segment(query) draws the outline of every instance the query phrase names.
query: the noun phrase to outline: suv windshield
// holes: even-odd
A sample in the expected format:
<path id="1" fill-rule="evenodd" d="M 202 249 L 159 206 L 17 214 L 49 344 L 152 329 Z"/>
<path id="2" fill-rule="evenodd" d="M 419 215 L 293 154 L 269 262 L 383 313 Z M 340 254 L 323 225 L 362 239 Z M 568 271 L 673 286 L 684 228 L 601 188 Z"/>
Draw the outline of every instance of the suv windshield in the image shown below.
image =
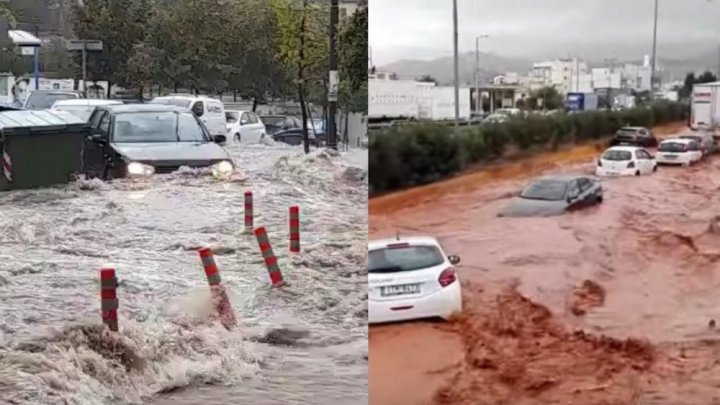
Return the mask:
<path id="1" fill-rule="evenodd" d="M 209 141 L 204 130 L 192 113 L 164 112 L 134 112 L 130 113 L 121 113 L 116 115 L 113 128 L 113 141 L 120 143 L 163 142 L 204 142 Z"/>
<path id="2" fill-rule="evenodd" d="M 412 246 L 408 245 L 407 247 L 395 248 L 388 248 L 369 251 L 368 256 L 368 273 L 380 273 L 410 271 L 428 268 L 442 264 L 445 260 L 438 248 L 434 246 Z"/>
<path id="3" fill-rule="evenodd" d="M 567 187 L 567 183 L 562 181 L 552 180 L 542 180 L 531 184 L 524 189 L 520 194 L 520 198 L 539 200 L 557 201 L 562 200 L 565 198 Z"/>
<path id="4" fill-rule="evenodd" d="M 79 98 L 77 94 L 71 93 L 54 93 L 32 92 L 28 96 L 25 106 L 26 109 L 35 110 L 50 109 L 56 101 L 62 100 L 77 99 Z"/>
<path id="5" fill-rule="evenodd" d="M 661 143 L 658 149 L 659 151 L 668 152 L 684 152 L 688 150 L 688 146 L 684 143 L 676 142 L 665 142 Z"/>
<path id="6" fill-rule="evenodd" d="M 631 160 L 632 156 L 631 152 L 622 150 L 607 150 L 602 156 L 602 160 L 617 161 L 626 161 Z"/>

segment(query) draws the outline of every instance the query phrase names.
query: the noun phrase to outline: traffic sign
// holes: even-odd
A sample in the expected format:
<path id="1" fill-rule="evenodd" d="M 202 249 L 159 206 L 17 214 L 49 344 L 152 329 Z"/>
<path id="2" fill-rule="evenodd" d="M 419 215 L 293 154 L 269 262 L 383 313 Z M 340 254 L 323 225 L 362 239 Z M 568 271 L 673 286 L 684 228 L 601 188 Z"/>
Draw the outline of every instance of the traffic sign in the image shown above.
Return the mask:
<path id="1" fill-rule="evenodd" d="M 103 51 L 103 41 L 99 40 L 68 40 L 66 43 L 67 50 L 72 51 Z"/>

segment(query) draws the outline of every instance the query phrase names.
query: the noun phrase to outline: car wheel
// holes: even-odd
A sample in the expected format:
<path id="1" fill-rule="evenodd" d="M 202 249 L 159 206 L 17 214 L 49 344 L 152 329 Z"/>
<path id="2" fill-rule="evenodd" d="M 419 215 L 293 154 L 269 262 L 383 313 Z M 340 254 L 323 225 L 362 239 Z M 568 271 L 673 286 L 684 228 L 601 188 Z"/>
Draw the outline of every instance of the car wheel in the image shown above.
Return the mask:
<path id="1" fill-rule="evenodd" d="M 641 173 L 638 169 L 635 174 L 636 176 L 640 176 L 641 174 Z"/>
<path id="2" fill-rule="evenodd" d="M 652 171 L 655 172 L 657 172 L 658 166 L 656 163 L 653 167 Z"/>
<path id="3" fill-rule="evenodd" d="M 604 196 L 600 195 L 596 197 L 596 200 L 597 204 L 602 204 L 603 202 L 603 197 Z"/>

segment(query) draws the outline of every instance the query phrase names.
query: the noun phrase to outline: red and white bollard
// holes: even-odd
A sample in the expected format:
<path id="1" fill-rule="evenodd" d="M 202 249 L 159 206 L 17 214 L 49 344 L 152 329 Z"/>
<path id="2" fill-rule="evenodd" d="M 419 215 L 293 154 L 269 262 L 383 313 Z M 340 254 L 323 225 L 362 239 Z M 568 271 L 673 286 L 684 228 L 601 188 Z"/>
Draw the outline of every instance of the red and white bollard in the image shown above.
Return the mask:
<path id="1" fill-rule="evenodd" d="M 299 206 L 290 206 L 289 209 L 289 251 L 292 253 L 300 253 L 300 241 L 299 218 Z"/>
<path id="2" fill-rule="evenodd" d="M 114 269 L 108 268 L 104 268 L 100 270 L 100 283 L 101 289 L 100 293 L 101 299 L 101 305 L 102 321 L 111 331 L 118 332 L 118 322 L 117 311 L 119 304 L 116 291 L 118 284 Z"/>
<path id="3" fill-rule="evenodd" d="M 254 225 L 253 224 L 254 220 L 253 213 L 253 194 L 250 190 L 244 193 L 244 224 L 246 233 L 251 234 L 253 230 Z"/>
<path id="4" fill-rule="evenodd" d="M 265 227 L 259 227 L 254 230 L 254 232 L 262 255 L 269 274 L 270 280 L 273 287 L 279 287 L 284 284 L 284 280 L 278 264 L 277 259 L 273 252 Z"/>
<path id="5" fill-rule="evenodd" d="M 221 322 L 224 327 L 229 330 L 236 326 L 237 322 L 228 297 L 226 292 L 221 283 L 221 279 L 210 248 L 201 248 L 199 253 L 211 292 L 213 303 L 220 317 Z"/>

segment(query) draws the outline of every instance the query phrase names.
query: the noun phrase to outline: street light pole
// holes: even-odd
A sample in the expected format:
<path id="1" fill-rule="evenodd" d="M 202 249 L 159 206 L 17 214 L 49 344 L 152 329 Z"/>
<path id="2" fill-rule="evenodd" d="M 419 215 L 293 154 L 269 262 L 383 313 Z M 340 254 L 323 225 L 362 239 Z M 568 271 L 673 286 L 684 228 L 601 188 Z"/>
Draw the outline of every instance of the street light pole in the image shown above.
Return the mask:
<path id="1" fill-rule="evenodd" d="M 458 39 L 458 17 L 457 0 L 453 0 L 453 34 L 454 56 L 454 90 L 455 112 L 455 122 L 454 124 L 456 131 L 459 127 L 460 112 L 459 99 L 459 62 Z"/>
<path id="2" fill-rule="evenodd" d="M 479 45 L 479 40 L 484 38 L 488 38 L 489 36 L 484 34 L 476 37 L 476 48 L 475 69 L 475 73 L 474 77 L 475 81 L 475 101 L 476 113 L 480 115 L 481 109 L 480 103 L 481 101 L 480 95 L 479 76 L 480 68 Z"/>
<path id="3" fill-rule="evenodd" d="M 659 0 L 654 0 L 654 16 L 653 39 L 652 51 L 651 68 L 651 99 L 654 93 L 656 80 L 656 65 L 657 43 L 657 36 L 658 14 L 658 6 Z"/>
<path id="4" fill-rule="evenodd" d="M 331 0 L 330 21 L 330 40 L 329 71 L 330 73 L 329 82 L 331 89 L 329 96 L 327 124 L 327 132 L 326 137 L 327 147 L 337 150 L 337 129 L 336 122 L 338 95 L 339 91 L 338 84 L 338 66 L 337 43 L 337 31 L 339 16 L 339 4 L 338 0 Z"/>

